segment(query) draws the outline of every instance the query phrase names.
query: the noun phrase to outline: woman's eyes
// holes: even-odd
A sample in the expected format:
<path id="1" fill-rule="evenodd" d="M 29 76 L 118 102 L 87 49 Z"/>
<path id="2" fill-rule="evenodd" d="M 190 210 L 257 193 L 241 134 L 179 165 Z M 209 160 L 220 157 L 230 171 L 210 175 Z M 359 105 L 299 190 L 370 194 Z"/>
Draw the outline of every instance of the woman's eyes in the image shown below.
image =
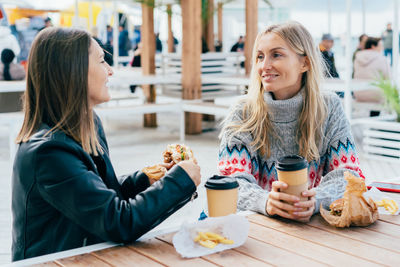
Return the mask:
<path id="1" fill-rule="evenodd" d="M 282 56 L 282 54 L 278 53 L 273 53 L 271 54 L 272 58 L 278 58 Z M 257 56 L 257 60 L 261 61 L 262 60 L 264 59 L 264 55 L 260 54 Z"/>

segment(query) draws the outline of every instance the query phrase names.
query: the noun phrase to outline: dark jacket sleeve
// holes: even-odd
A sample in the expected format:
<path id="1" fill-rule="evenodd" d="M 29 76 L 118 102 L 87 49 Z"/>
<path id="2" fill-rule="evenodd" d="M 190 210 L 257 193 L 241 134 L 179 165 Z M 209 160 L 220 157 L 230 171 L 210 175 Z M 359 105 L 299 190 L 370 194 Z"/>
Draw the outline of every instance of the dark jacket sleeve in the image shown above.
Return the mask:
<path id="1" fill-rule="evenodd" d="M 160 223 L 180 207 L 189 201 L 196 188 L 194 183 L 183 169 L 177 166 L 171 169 L 165 177 L 131 199 L 125 200 L 119 198 L 114 190 L 107 188 L 101 178 L 93 171 L 89 170 L 82 157 L 84 153 L 79 146 L 73 146 L 59 141 L 51 140 L 41 145 L 37 150 L 35 164 L 35 173 L 38 189 L 43 198 L 68 218 L 88 231 L 105 240 L 110 240 L 116 242 L 129 242 L 135 240 Z"/>
<path id="2" fill-rule="evenodd" d="M 130 175 L 125 175 L 118 178 L 121 184 L 121 191 L 125 199 L 132 198 L 133 198 L 139 193 L 143 191 L 149 187 L 150 183 L 149 179 L 146 174 L 140 171 L 137 171 Z"/>

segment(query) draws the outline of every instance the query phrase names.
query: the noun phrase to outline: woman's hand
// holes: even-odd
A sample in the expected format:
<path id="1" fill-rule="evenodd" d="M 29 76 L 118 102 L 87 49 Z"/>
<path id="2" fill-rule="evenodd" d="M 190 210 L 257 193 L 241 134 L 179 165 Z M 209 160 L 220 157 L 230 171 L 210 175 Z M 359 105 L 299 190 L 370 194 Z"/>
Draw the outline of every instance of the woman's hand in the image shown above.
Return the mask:
<path id="1" fill-rule="evenodd" d="M 195 183 L 196 187 L 200 184 L 201 180 L 200 167 L 194 161 L 190 160 L 184 160 L 186 161 L 182 161 L 177 164 L 179 166 L 184 170 L 193 181 Z"/>
<path id="2" fill-rule="evenodd" d="M 302 201 L 296 196 L 295 196 L 280 192 L 280 190 L 285 190 L 288 186 L 287 184 L 279 181 L 272 182 L 272 188 L 269 194 L 267 203 L 266 208 L 266 212 L 270 215 L 278 215 L 282 217 L 302 222 L 306 222 L 309 221 L 312 215 L 315 208 L 315 192 L 313 189 L 302 192 L 303 197 L 308 197 L 308 200 Z"/>
<path id="3" fill-rule="evenodd" d="M 172 161 L 169 163 L 162 163 L 158 164 L 164 167 L 168 170 L 169 170 L 176 164 L 174 163 L 176 162 Z"/>

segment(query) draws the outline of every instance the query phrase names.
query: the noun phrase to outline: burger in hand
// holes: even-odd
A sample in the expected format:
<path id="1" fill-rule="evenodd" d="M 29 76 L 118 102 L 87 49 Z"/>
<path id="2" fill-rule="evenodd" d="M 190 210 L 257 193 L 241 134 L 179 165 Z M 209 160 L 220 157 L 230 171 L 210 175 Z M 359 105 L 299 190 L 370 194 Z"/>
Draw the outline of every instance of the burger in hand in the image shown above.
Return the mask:
<path id="1" fill-rule="evenodd" d="M 180 161 L 189 160 L 193 160 L 196 164 L 197 162 L 195 158 L 194 158 L 192 150 L 187 146 L 183 144 L 171 144 L 169 145 L 168 145 L 166 150 L 163 152 L 164 162 L 167 163 L 173 162 L 176 164 L 180 162 Z"/>
<path id="2" fill-rule="evenodd" d="M 188 147 L 182 144 L 171 144 L 167 146 L 167 149 L 163 153 L 164 163 L 160 164 L 156 164 L 156 165 L 143 168 L 142 171 L 144 173 L 148 176 L 151 184 L 165 176 L 167 170 L 171 168 L 173 165 L 185 160 L 193 160 L 196 164 L 197 162 L 193 155 L 192 150 Z"/>

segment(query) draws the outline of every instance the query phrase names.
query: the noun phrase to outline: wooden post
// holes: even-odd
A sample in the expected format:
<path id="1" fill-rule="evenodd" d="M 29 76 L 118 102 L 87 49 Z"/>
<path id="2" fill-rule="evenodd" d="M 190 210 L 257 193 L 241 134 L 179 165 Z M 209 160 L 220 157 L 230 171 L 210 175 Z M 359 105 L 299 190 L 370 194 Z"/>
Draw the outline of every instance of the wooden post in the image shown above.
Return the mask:
<path id="1" fill-rule="evenodd" d="M 142 15 L 141 38 L 142 45 L 141 60 L 142 74 L 145 75 L 155 74 L 155 38 L 154 29 L 153 8 L 150 3 L 146 4 L 142 4 Z M 156 100 L 156 93 L 154 85 L 144 85 L 142 86 L 145 97 L 146 103 L 154 103 Z M 144 127 L 157 127 L 156 113 L 150 114 L 144 114 Z M 149 2 L 153 2 L 154 5 L 154 0 L 149 0 Z"/>
<path id="2" fill-rule="evenodd" d="M 245 51 L 245 73 L 249 75 L 251 68 L 251 56 L 254 43 L 255 40 L 258 32 L 258 26 L 257 28 L 258 20 L 258 1 L 250 0 L 246 0 L 245 14 L 246 20 L 246 32 L 244 49 Z"/>
<path id="3" fill-rule="evenodd" d="M 168 42 L 167 40 L 168 46 L 168 53 L 172 53 L 175 52 L 174 49 L 174 40 L 172 30 L 172 11 L 171 4 L 167 4 L 168 23 Z"/>
<path id="4" fill-rule="evenodd" d="M 207 17 L 208 19 L 206 27 L 206 40 L 208 48 L 210 52 L 215 52 L 214 35 L 214 21 L 213 17 L 214 13 L 214 0 L 208 0 L 208 4 L 207 9 L 208 16 Z"/>
<path id="5" fill-rule="evenodd" d="M 195 0 L 187 0 L 181 1 L 182 17 L 182 99 L 201 99 L 201 36 L 202 32 L 201 9 L 201 1 Z M 201 114 L 195 113 L 185 113 L 185 130 L 187 134 L 196 134 L 201 133 Z"/>
<path id="6" fill-rule="evenodd" d="M 221 50 L 222 52 L 223 42 L 223 25 L 222 21 L 223 17 L 222 18 L 223 3 L 219 2 L 218 5 L 217 11 L 218 17 L 218 39 L 221 45 L 222 45 Z"/>

